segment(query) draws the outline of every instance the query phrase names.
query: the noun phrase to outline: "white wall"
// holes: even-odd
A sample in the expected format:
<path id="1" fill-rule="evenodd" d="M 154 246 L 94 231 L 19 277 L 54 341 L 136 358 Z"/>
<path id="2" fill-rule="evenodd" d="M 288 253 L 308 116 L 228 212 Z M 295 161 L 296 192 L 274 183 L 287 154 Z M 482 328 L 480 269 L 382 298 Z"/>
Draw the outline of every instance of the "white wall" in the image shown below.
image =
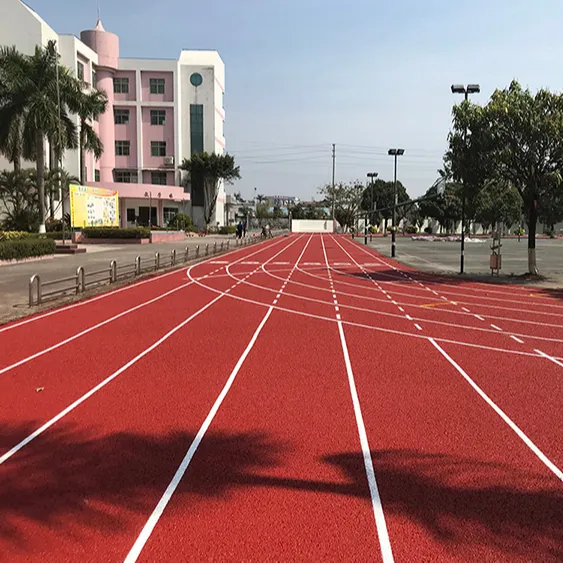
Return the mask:
<path id="1" fill-rule="evenodd" d="M 296 220 L 294 218 L 291 222 L 291 228 L 292 232 L 301 233 L 332 233 L 334 230 L 334 224 L 332 219 L 322 220 Z"/>

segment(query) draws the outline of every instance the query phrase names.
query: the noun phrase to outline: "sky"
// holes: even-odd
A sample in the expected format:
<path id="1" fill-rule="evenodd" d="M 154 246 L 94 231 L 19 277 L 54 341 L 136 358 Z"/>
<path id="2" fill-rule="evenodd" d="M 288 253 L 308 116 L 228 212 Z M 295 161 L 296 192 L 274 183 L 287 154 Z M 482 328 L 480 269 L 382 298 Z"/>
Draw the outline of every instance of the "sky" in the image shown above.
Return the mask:
<path id="1" fill-rule="evenodd" d="M 482 92 L 471 100 L 484 105 L 495 89 L 507 87 L 513 78 L 533 90 L 543 87 L 558 91 L 563 90 L 563 2 L 559 0 L 312 0 L 208 0 L 198 2 L 181 0 L 99 0 L 104 28 L 120 36 L 121 57 L 178 58 L 181 49 L 217 49 L 226 65 L 225 128 L 227 150 L 240 166 L 242 179 L 227 190 L 242 192 L 243 197 L 252 198 L 255 193 L 320 199 L 318 188 L 332 179 L 332 143 L 336 145 L 335 182 L 365 181 L 367 172 L 377 172 L 383 180 L 393 180 L 393 159 L 387 155 L 388 148 L 405 148 L 405 155 L 398 160 L 398 176 L 412 197 L 422 195 L 438 177 L 450 127 L 452 106 L 459 99 L 450 92 L 451 83 L 480 83 Z M 98 0 L 26 0 L 58 33 L 75 33 L 95 26 Z"/>

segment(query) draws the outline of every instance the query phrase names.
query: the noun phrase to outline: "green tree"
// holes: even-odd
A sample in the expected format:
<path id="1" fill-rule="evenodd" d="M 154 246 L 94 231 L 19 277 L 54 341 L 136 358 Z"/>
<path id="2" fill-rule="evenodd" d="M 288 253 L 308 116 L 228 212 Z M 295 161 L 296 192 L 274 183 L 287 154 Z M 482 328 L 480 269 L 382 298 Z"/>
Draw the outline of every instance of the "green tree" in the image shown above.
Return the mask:
<path id="1" fill-rule="evenodd" d="M 106 111 L 108 101 L 106 93 L 98 90 L 93 90 L 88 92 L 78 91 L 76 94 L 79 105 L 77 112 L 80 122 L 79 144 L 80 166 L 80 182 L 83 186 L 86 182 L 85 165 L 85 152 L 91 152 L 97 160 L 102 156 L 104 150 L 102 141 L 94 130 L 93 123 L 102 114 Z"/>
<path id="2" fill-rule="evenodd" d="M 508 229 L 513 225 L 519 222 L 522 214 L 522 198 L 516 189 L 507 182 L 489 182 L 479 192 L 476 198 L 475 205 L 475 221 L 481 224 L 485 230 L 499 222 L 503 222 Z"/>
<path id="3" fill-rule="evenodd" d="M 442 230 L 453 231 L 456 223 L 461 219 L 461 199 L 460 195 L 461 191 L 459 184 L 448 182 L 442 195 L 437 195 L 437 188 L 435 185 L 428 189 L 425 195 L 425 199 L 421 200 L 418 205 L 421 213 L 424 217 L 432 218 L 438 222 Z"/>
<path id="4" fill-rule="evenodd" d="M 349 229 L 354 225 L 356 216 L 360 208 L 363 193 L 365 188 L 359 180 L 349 183 L 341 183 L 335 184 L 334 189 L 330 183 L 318 189 L 318 192 L 323 196 L 325 205 L 331 209 L 334 201 L 334 213 L 336 221 L 345 229 Z"/>
<path id="5" fill-rule="evenodd" d="M 45 139 L 49 139 L 55 144 L 61 139 L 59 150 L 66 148 L 76 148 L 78 144 L 75 126 L 69 114 L 78 112 L 80 83 L 68 69 L 59 65 L 55 41 L 49 41 L 46 47 L 37 46 L 32 56 L 26 56 L 9 49 L 0 51 L 0 78 L 4 85 L 0 90 L 0 145 L 4 153 L 8 150 L 14 162 L 20 158 L 35 159 L 36 163 L 37 188 L 39 196 L 40 231 L 45 230 Z M 14 143 L 19 143 L 21 150 L 14 150 Z"/>
<path id="6" fill-rule="evenodd" d="M 289 208 L 288 210 L 291 214 L 292 218 L 297 220 L 301 219 L 305 219 L 305 211 L 302 205 L 300 203 L 296 205 Z"/>
<path id="7" fill-rule="evenodd" d="M 378 178 L 365 189 L 362 195 L 361 205 L 361 209 L 367 211 L 371 210 L 372 201 L 373 201 L 377 211 L 374 215 L 374 222 L 379 222 L 382 218 L 384 221 L 384 229 L 387 230 L 388 221 L 392 218 L 392 211 L 394 195 L 394 181 L 386 181 Z M 405 203 L 411 200 L 404 185 L 399 181 L 397 181 L 397 203 Z M 397 222 L 400 222 L 405 215 L 407 210 L 405 206 L 396 207 Z"/>
<path id="8" fill-rule="evenodd" d="M 486 181 L 499 182 L 508 182 L 517 189 L 522 199 L 528 225 L 528 272 L 535 275 L 539 274 L 536 261 L 536 231 L 540 210 L 549 208 L 549 202 L 561 198 L 563 159 L 563 95 L 552 93 L 543 89 L 532 95 L 529 89 L 524 90 L 517 81 L 513 81 L 507 89 L 495 91 L 484 108 L 468 110 L 467 104 L 454 111 L 454 134 L 450 138 L 450 159 L 455 176 L 475 177 L 470 181 L 473 188 L 480 189 Z M 470 146 L 474 145 L 475 150 L 466 149 L 465 155 L 459 147 L 459 136 L 466 126 L 470 131 Z"/>
<path id="9" fill-rule="evenodd" d="M 36 181 L 36 175 L 34 169 L 20 169 L 13 171 L 0 171 L 0 200 L 3 210 L 3 215 L 2 228 L 8 230 L 34 231 L 38 228 L 40 219 L 39 214 L 39 202 Z"/>
<path id="10" fill-rule="evenodd" d="M 220 155 L 213 153 L 210 154 L 205 152 L 192 154 L 191 159 L 184 159 L 180 167 L 180 169 L 186 172 L 186 181 L 191 182 L 192 186 L 200 182 L 203 188 L 204 200 L 204 218 L 206 226 L 208 226 L 215 210 L 220 181 L 230 184 L 235 180 L 241 178 L 239 166 L 235 165 L 234 157 L 228 154 Z"/>

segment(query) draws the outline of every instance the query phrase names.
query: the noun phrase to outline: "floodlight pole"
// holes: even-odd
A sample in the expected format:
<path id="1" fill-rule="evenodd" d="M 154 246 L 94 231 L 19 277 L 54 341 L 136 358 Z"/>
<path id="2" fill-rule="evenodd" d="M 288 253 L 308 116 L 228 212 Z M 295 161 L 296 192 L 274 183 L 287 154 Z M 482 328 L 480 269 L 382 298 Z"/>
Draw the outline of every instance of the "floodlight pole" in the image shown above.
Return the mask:
<path id="1" fill-rule="evenodd" d="M 393 197 L 392 222 L 392 241 L 391 256 L 394 257 L 396 256 L 396 218 L 397 196 L 397 160 L 398 156 L 402 156 L 405 152 L 404 149 L 389 149 L 388 155 L 394 157 L 394 174 Z"/>
<path id="2" fill-rule="evenodd" d="M 466 203 L 465 173 L 462 178 L 462 208 L 461 229 L 462 231 L 461 236 L 460 259 L 460 274 L 464 274 L 464 264 L 465 242 L 465 225 Z M 477 84 L 471 84 L 466 86 L 462 85 L 452 85 L 451 90 L 453 94 L 464 94 L 465 101 L 468 101 L 469 95 L 471 93 L 480 93 L 480 86 Z M 464 131 L 464 144 L 467 149 L 467 125 Z"/>

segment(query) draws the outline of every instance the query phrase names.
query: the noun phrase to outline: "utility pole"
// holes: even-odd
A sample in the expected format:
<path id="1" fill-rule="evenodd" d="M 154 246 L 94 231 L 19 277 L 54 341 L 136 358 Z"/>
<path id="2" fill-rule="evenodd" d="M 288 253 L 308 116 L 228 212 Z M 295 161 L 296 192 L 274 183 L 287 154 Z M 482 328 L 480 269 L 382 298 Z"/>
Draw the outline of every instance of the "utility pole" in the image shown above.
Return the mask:
<path id="1" fill-rule="evenodd" d="M 334 227 L 335 215 L 335 144 L 332 144 L 332 215 L 333 225 Z"/>

